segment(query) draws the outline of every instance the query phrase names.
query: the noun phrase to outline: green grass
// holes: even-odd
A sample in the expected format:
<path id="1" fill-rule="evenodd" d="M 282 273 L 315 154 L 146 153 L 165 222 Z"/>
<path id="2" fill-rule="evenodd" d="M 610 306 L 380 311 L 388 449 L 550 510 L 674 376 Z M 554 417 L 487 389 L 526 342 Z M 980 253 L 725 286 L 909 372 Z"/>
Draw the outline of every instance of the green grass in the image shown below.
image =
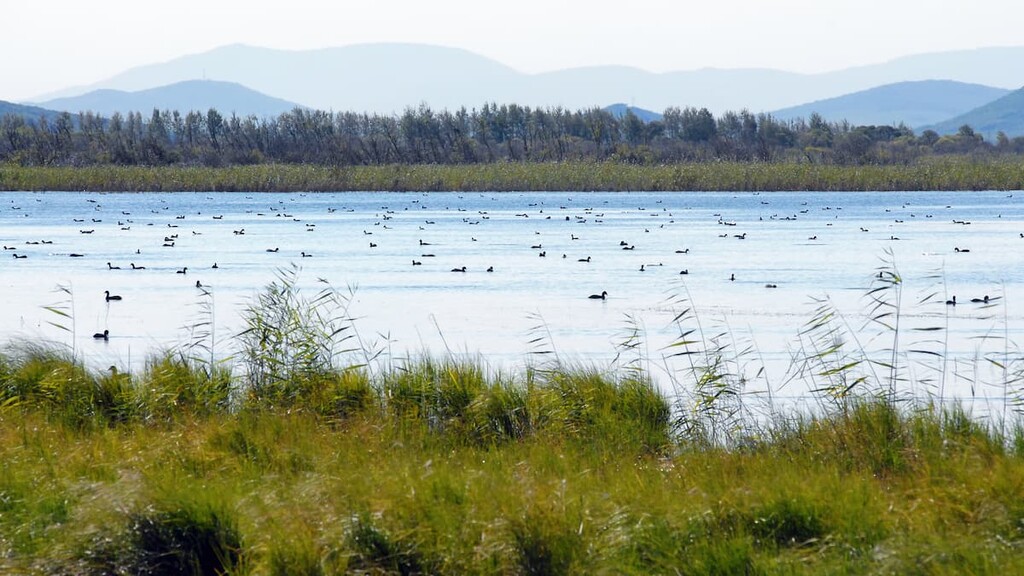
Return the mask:
<path id="1" fill-rule="evenodd" d="M 926 158 L 910 165 L 837 166 L 806 163 L 749 163 L 723 162 L 644 166 L 610 162 L 510 163 L 463 165 L 318 166 L 310 165 L 263 165 L 216 168 L 194 167 L 136 167 L 116 166 L 60 167 L 28 167 L 0 164 L 0 191 L 245 191 L 249 192 L 334 191 L 674 191 L 767 191 L 778 190 L 843 191 L 877 190 L 886 191 L 923 190 L 1018 190 L 1024 188 L 1024 163 L 1013 159 L 978 160 L 962 156 Z"/>
<path id="2" fill-rule="evenodd" d="M 172 356 L 154 360 L 138 375 L 122 374 L 117 394 L 82 394 L 102 388 L 110 373 L 93 374 L 68 357 L 37 351 L 7 356 L 0 365 L 5 401 L 0 421 L 0 572 L 31 573 L 267 574 L 416 573 L 464 574 L 661 573 L 704 574 L 789 573 L 1011 573 L 1024 568 L 1024 460 L 1017 443 L 958 411 L 865 400 L 819 416 L 766 422 L 739 447 L 718 446 L 674 432 L 669 402 L 633 372 L 621 376 L 565 367 L 492 377 L 476 365 L 425 358 L 375 375 L 343 369 L 314 393 L 283 406 L 240 397 L 230 401 L 198 384 L 204 372 Z M 76 416 L 47 393 L 55 380 L 66 383 Z"/>

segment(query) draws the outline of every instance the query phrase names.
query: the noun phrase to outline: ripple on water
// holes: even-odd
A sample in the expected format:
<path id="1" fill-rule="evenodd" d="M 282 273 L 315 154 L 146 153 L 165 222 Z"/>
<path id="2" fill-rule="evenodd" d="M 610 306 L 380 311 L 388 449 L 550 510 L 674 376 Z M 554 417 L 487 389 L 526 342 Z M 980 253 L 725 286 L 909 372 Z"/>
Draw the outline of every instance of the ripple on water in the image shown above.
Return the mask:
<path id="1" fill-rule="evenodd" d="M 634 328 L 643 329 L 643 357 L 677 375 L 686 370 L 661 359 L 679 350 L 666 348 L 684 331 L 700 328 L 706 340 L 727 333 L 744 364 L 768 363 L 779 387 L 793 355 L 808 343 L 798 337 L 822 298 L 828 298 L 867 349 L 884 348 L 887 336 L 863 325 L 872 302 L 867 293 L 890 250 L 902 277 L 901 345 L 938 346 L 935 333 L 923 329 L 942 326 L 941 348 L 966 360 L 1003 348 L 996 336 L 1020 342 L 1024 271 L 1017 256 L 1024 247 L 1024 202 L 1001 193 L 500 193 L 194 194 L 190 193 L 108 194 L 50 193 L 0 193 L 0 243 L 6 247 L 0 277 L 8 305 L 0 309 L 0 330 L 4 339 L 43 338 L 69 343 L 70 320 L 44 308 L 56 306 L 72 316 L 77 348 L 94 364 L 139 365 L 148 354 L 191 339 L 190 326 L 209 318 L 202 305 L 211 303 L 218 351 L 227 356 L 245 304 L 285 266 L 301 265 L 300 286 L 309 295 L 325 286 L 320 280 L 354 294 L 350 309 L 363 340 L 388 346 L 394 354 L 452 351 L 483 358 L 497 366 L 518 366 L 529 360 L 539 325 L 559 358 L 609 364 Z M 948 308 L 941 303 L 955 294 L 961 302 L 987 294 L 1001 297 L 992 307 L 964 304 Z M 93 341 L 91 334 L 110 329 L 108 341 Z M 105 302 L 104 290 L 123 296 L 123 301 Z M 586 296 L 606 290 L 609 299 L 595 302 Z M 671 321 L 686 309 L 693 310 L 680 326 Z M 464 275 L 449 271 L 466 266 Z"/>

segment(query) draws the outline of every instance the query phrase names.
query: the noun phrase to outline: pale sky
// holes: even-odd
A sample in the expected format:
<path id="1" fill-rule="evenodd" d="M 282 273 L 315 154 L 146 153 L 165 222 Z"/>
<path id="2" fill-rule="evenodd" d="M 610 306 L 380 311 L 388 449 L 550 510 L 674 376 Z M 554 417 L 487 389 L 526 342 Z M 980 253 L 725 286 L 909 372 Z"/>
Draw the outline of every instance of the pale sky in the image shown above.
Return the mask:
<path id="1" fill-rule="evenodd" d="M 762 67 L 801 72 L 816 72 L 882 62 L 908 54 L 983 47 L 1024 45 L 1024 3 L 1019 0 L 725 0 L 631 0 L 626 2 L 534 0 L 494 3 L 478 0 L 363 0 L 349 3 L 326 0 L 178 0 L 162 3 L 133 0 L 0 0 L 0 100 L 22 101 L 54 90 L 101 81 L 132 67 L 164 61 L 234 43 L 285 49 L 320 48 L 372 42 L 407 42 L 437 44 L 470 50 L 525 72 L 540 72 L 578 66 L 612 64 L 636 66 L 655 72 L 704 68 Z"/>

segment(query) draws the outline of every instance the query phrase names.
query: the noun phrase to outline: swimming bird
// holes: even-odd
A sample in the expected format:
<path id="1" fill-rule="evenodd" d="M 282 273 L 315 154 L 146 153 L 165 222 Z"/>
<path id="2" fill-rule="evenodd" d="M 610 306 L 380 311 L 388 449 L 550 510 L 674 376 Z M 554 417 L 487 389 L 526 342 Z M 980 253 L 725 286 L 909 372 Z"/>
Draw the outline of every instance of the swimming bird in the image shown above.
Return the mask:
<path id="1" fill-rule="evenodd" d="M 105 300 L 109 302 L 110 301 L 119 301 L 123 298 L 119 295 L 111 295 L 109 291 L 104 291 L 105 295 Z"/>
<path id="2" fill-rule="evenodd" d="M 27 255 L 18 255 L 17 253 L 13 253 L 12 256 L 16 259 L 23 259 L 27 258 Z"/>
<path id="3" fill-rule="evenodd" d="M 971 301 L 973 303 L 989 303 L 989 296 L 985 294 L 984 298 L 972 298 Z"/>
<path id="4" fill-rule="evenodd" d="M 730 275 L 730 281 L 735 281 L 735 277 L 734 273 Z"/>
<path id="5" fill-rule="evenodd" d="M 187 272 L 187 267 L 183 267 L 182 269 L 176 271 L 177 274 L 186 274 Z"/>
<path id="6" fill-rule="evenodd" d="M 956 300 L 956 296 L 954 295 L 951 300 L 948 300 L 944 303 L 947 305 L 955 306 L 957 304 Z"/>
<path id="7" fill-rule="evenodd" d="M 197 288 L 203 288 L 203 287 L 200 281 L 198 280 L 197 279 L 195 286 Z"/>
<path id="8" fill-rule="evenodd" d="M 412 265 L 415 266 L 422 265 L 422 262 L 418 261 L 417 262 L 414 258 L 412 261 Z"/>
<path id="9" fill-rule="evenodd" d="M 212 266 L 211 268 L 213 269 L 217 269 L 219 268 L 217 263 L 215 262 Z"/>
<path id="10" fill-rule="evenodd" d="M 645 270 L 645 265 L 643 264 L 641 264 L 639 271 L 642 272 L 646 271 Z"/>
<path id="11" fill-rule="evenodd" d="M 688 269 L 685 269 L 679 272 L 680 275 L 688 275 Z"/>
<path id="12" fill-rule="evenodd" d="M 271 253 L 275 253 L 279 251 L 279 249 L 280 248 L 276 247 L 272 249 L 266 249 L 266 252 Z"/>
<path id="13" fill-rule="evenodd" d="M 107 263 L 108 267 L 108 270 L 119 270 L 122 269 L 118 266 L 111 266 L 113 265 L 109 262 Z"/>
<path id="14" fill-rule="evenodd" d="M 147 269 L 143 266 L 137 266 L 133 263 L 131 263 L 131 269 L 134 270 L 144 270 Z"/>
<path id="15" fill-rule="evenodd" d="M 455 268 L 451 269 L 451 272 L 462 272 L 462 273 L 466 272 L 466 268 L 467 267 L 463 266 L 460 268 Z"/>
<path id="16" fill-rule="evenodd" d="M 494 270 L 493 266 L 489 266 L 486 271 L 487 272 L 493 272 Z"/>
<path id="17" fill-rule="evenodd" d="M 313 255 L 312 254 L 308 254 L 303 251 L 300 253 L 303 258 L 313 257 Z"/>
<path id="18" fill-rule="evenodd" d="M 109 336 L 109 330 L 105 330 L 101 333 L 95 333 L 93 336 L 94 339 L 108 340 Z"/>
<path id="19" fill-rule="evenodd" d="M 604 300 L 606 299 L 608 294 L 606 291 L 602 291 L 601 295 L 595 294 L 593 294 L 587 297 L 590 299 L 599 299 Z"/>
<path id="20" fill-rule="evenodd" d="M 955 247 L 955 252 L 958 253 L 969 253 L 970 251 L 970 249 Z"/>
<path id="21" fill-rule="evenodd" d="M 582 262 L 589 263 L 591 262 L 591 257 L 589 256 L 585 258 L 578 259 L 578 262 Z"/>
<path id="22" fill-rule="evenodd" d="M 776 288 L 778 287 L 777 284 L 772 283 L 769 283 L 765 284 L 766 289 L 767 288 Z"/>

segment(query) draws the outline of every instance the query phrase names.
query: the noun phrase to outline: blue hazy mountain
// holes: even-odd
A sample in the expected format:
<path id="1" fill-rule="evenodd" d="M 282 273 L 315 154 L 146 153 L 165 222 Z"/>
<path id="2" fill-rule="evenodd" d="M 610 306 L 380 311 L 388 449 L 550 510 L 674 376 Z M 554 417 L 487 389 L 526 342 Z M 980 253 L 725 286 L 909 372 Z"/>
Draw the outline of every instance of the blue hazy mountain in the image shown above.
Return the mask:
<path id="1" fill-rule="evenodd" d="M 993 141 L 1000 130 L 1010 137 L 1024 136 L 1024 89 L 1018 89 L 996 100 L 954 117 L 932 125 L 922 127 L 922 129 L 931 129 L 943 135 L 956 133 L 960 127 L 966 124 L 972 127 L 976 133 L 982 134 L 988 141 Z"/>
<path id="2" fill-rule="evenodd" d="M 813 112 L 830 121 L 846 120 L 855 125 L 894 125 L 902 122 L 912 128 L 935 123 L 959 115 L 1005 96 L 1010 90 L 982 85 L 944 80 L 926 80 L 889 84 L 841 96 L 774 111 L 773 115 L 781 119 L 808 118 Z"/>
<path id="3" fill-rule="evenodd" d="M 26 120 L 34 122 L 45 117 L 47 121 L 51 121 L 61 113 L 56 111 L 36 106 L 18 104 L 0 100 L 0 118 L 9 114 L 22 117 Z"/>
<path id="4" fill-rule="evenodd" d="M 618 103 L 605 107 L 604 110 L 610 112 L 615 118 L 621 118 L 625 116 L 628 110 L 638 117 L 641 121 L 645 122 L 660 121 L 662 118 L 662 114 L 648 110 L 632 106 L 622 103 Z"/>
<path id="5" fill-rule="evenodd" d="M 496 98 L 512 88 L 521 76 L 510 68 L 463 50 L 411 44 L 368 44 L 326 49 L 294 51 L 232 45 L 162 63 L 133 68 L 106 81 L 82 88 L 63 91 L 55 96 L 71 96 L 95 89 L 141 90 L 199 78 L 238 83 L 260 92 L 321 110 L 395 112 L 421 103 L 456 108 L 455 103 L 478 106 L 487 101 L 516 102 L 514 97 Z"/>
<path id="6" fill-rule="evenodd" d="M 238 83 L 265 94 L 324 110 L 392 113 L 423 104 L 436 108 L 480 107 L 484 102 L 515 103 L 532 106 L 559 106 L 571 109 L 605 106 L 608 102 L 634 102 L 645 109 L 661 111 L 670 106 L 706 107 L 715 113 L 746 108 L 755 112 L 775 110 L 900 82 L 939 79 L 1011 89 L 1024 85 L 1024 47 L 990 48 L 909 56 L 884 63 L 817 74 L 804 74 L 765 69 L 707 69 L 658 73 L 622 66 L 596 66 L 533 74 L 523 73 L 503 64 L 462 49 L 412 44 L 364 44 L 314 50 L 283 50 L 233 45 L 132 69 L 95 84 L 36 99 L 40 101 L 81 94 L 100 88 L 135 91 L 201 78 Z"/>
<path id="7" fill-rule="evenodd" d="M 275 116 L 295 108 L 298 104 L 278 98 L 271 97 L 236 83 L 205 80 L 190 80 L 132 92 L 110 89 L 94 90 L 81 95 L 54 99 L 39 103 L 46 108 L 71 112 L 90 111 L 106 116 L 119 112 L 139 111 L 146 115 L 155 109 L 185 112 L 194 110 L 205 111 L 213 107 L 223 114 L 235 114 L 239 116 Z"/>

